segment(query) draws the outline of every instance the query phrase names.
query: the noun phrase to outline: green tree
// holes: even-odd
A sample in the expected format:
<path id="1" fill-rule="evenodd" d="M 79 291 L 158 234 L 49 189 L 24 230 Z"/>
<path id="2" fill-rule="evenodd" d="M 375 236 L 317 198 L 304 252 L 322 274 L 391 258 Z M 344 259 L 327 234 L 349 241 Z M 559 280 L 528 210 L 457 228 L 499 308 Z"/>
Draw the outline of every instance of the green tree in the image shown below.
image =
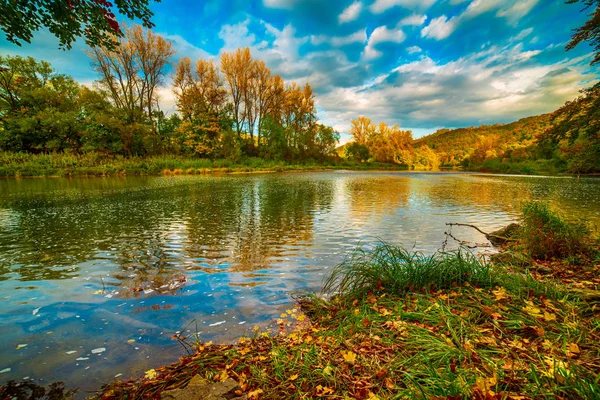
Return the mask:
<path id="1" fill-rule="evenodd" d="M 153 14 L 149 6 L 151 0 L 115 0 L 114 4 L 106 0 L 5 0 L 0 3 L 0 27 L 5 32 L 7 40 L 20 46 L 22 42 L 30 43 L 35 31 L 45 27 L 59 39 L 61 48 L 70 49 L 77 37 L 84 37 L 87 44 L 92 47 L 99 46 L 113 48 L 118 44 L 115 40 L 115 36 L 122 36 L 123 32 L 112 9 L 116 8 L 120 14 L 132 20 L 139 19 L 145 27 L 151 28 L 155 25 L 150 21 Z"/>
<path id="2" fill-rule="evenodd" d="M 353 142 L 346 145 L 345 150 L 345 156 L 358 162 L 360 162 L 368 160 L 370 156 L 369 148 L 365 145 L 357 142 Z"/>

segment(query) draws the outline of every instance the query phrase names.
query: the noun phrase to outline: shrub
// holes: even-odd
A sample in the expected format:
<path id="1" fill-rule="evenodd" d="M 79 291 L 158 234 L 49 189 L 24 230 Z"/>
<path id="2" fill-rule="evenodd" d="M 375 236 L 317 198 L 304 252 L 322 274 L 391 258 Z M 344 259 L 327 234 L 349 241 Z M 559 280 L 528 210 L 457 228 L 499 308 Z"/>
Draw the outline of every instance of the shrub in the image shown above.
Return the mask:
<path id="1" fill-rule="evenodd" d="M 593 249 L 591 243 L 591 231 L 585 223 L 568 221 L 559 214 L 550 210 L 546 204 L 533 202 L 527 202 L 522 206 L 523 218 L 519 241 L 527 252 L 532 258 L 545 260 L 553 258 L 578 258 L 591 255 Z"/>

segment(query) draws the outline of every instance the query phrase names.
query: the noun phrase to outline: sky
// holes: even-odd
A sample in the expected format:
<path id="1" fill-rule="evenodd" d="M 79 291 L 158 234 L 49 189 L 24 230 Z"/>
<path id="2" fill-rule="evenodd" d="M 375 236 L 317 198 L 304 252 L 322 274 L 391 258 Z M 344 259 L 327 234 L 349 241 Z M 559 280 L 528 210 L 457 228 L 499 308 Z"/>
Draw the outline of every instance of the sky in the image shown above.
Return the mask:
<path id="1" fill-rule="evenodd" d="M 254 57 L 265 61 L 268 67 L 287 81 L 308 82 L 315 89 L 318 117 L 322 123 L 332 126 L 341 133 L 343 144 L 349 137 L 350 121 L 360 115 L 367 116 L 377 123 L 382 122 L 412 130 L 415 138 L 435 132 L 438 128 L 453 128 L 512 122 L 524 117 L 550 112 L 577 96 L 580 89 L 591 85 L 599 76 L 598 68 L 590 67 L 591 48 L 586 44 L 566 53 L 565 48 L 574 28 L 583 25 L 587 17 L 580 4 L 566 4 L 561 0 L 270 0 L 186 1 L 165 0 L 153 4 L 155 31 L 172 41 L 175 51 L 174 62 L 181 57 L 218 59 L 222 52 L 249 46 Z M 0 37 L 0 53 L 33 57 L 51 62 L 57 72 L 70 74 L 82 84 L 91 84 L 97 77 L 84 53 L 85 45 L 81 39 L 69 51 L 58 50 L 58 42 L 48 31 L 39 31 L 31 43 L 18 47 Z M 169 87 L 160 90 L 162 108 L 168 113 L 175 112 L 174 97 Z"/>

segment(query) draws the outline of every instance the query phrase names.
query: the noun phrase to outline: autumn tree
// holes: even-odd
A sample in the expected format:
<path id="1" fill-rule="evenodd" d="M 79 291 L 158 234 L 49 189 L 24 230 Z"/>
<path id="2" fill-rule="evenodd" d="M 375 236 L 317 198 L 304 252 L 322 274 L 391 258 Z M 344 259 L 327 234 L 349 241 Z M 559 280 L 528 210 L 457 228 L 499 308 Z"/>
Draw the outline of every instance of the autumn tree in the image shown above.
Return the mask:
<path id="1" fill-rule="evenodd" d="M 182 58 L 176 66 L 173 78 L 173 86 L 178 110 L 182 115 L 183 121 L 179 128 L 184 138 L 184 144 L 198 154 L 209 155 L 216 148 L 220 133 L 227 128 L 227 117 L 223 115 L 226 105 L 227 93 L 218 69 L 212 60 L 197 60 L 192 70 L 190 58 Z"/>
<path id="2" fill-rule="evenodd" d="M 249 48 L 238 49 L 233 53 L 224 52 L 221 57 L 221 70 L 224 75 L 225 81 L 233 108 L 233 119 L 235 123 L 235 127 L 239 137 L 240 137 L 246 121 L 245 99 L 247 99 L 249 82 L 252 69 L 252 59 Z"/>
<path id="3" fill-rule="evenodd" d="M 356 143 L 366 146 L 369 150 L 370 156 L 374 158 L 377 162 L 388 163 L 409 164 L 409 153 L 413 152 L 412 145 L 412 133 L 409 131 L 402 131 L 398 125 L 390 126 L 383 122 L 376 126 L 368 117 L 361 116 L 351 122 L 351 128 L 350 132 L 353 136 Z"/>
<path id="4" fill-rule="evenodd" d="M 355 120 L 351 120 L 351 127 L 350 132 L 354 139 L 354 141 L 360 144 L 366 145 L 370 137 L 376 129 L 374 124 L 372 123 L 370 119 L 364 116 L 360 116 Z"/>
<path id="5" fill-rule="evenodd" d="M 135 25 L 132 27 L 124 26 L 124 38 L 119 42 L 119 46 L 113 49 L 105 46 L 95 46 L 88 53 L 94 67 L 100 76 L 99 85 L 108 92 L 116 107 L 124 110 L 128 123 L 138 123 L 146 119 L 150 121 L 152 130 L 156 133 L 156 126 L 153 120 L 153 114 L 157 100 L 157 88 L 163 85 L 167 66 L 171 57 L 174 53 L 171 42 L 139 25 Z"/>

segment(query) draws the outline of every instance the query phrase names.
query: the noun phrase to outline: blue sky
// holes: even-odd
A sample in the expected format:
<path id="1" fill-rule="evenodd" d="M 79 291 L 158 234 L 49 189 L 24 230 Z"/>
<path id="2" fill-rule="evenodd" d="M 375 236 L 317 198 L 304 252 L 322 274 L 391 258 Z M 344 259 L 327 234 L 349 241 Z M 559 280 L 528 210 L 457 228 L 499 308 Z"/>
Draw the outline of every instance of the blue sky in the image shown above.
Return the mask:
<path id="1" fill-rule="evenodd" d="M 568 53 L 563 49 L 574 28 L 582 25 L 587 18 L 580 5 L 568 5 L 560 0 L 272 0 L 187 1 L 166 0 L 153 4 L 155 31 L 172 40 L 177 53 L 175 57 L 217 58 L 221 52 L 249 46 L 254 56 L 265 61 L 273 72 L 302 84 L 309 82 L 316 90 L 319 119 L 341 131 L 343 140 L 347 140 L 350 121 L 360 115 L 366 115 L 376 122 L 398 124 L 418 137 L 444 127 L 461 127 L 510 122 L 523 117 L 553 111 L 597 78 L 598 69 L 589 67 L 591 47 L 584 45 Z M 0 38 L 0 53 L 28 55 L 51 62 L 58 72 L 71 74 L 80 82 L 90 84 L 96 77 L 84 53 L 85 47 L 80 41 L 68 52 L 57 50 L 58 40 L 42 30 L 31 44 L 19 48 Z M 174 111 L 174 97 L 167 86 L 161 90 L 161 104 L 168 113 Z"/>

